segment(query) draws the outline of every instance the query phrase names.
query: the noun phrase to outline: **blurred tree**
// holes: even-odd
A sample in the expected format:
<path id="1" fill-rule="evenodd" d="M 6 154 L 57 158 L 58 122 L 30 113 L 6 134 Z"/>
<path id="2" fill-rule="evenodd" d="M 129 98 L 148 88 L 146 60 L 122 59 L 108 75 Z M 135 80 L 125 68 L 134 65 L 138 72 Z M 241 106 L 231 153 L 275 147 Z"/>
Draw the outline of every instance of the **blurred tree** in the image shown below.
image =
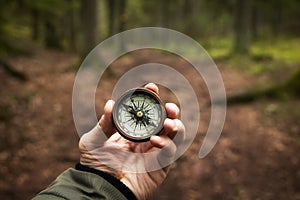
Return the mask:
<path id="1" fill-rule="evenodd" d="M 81 49 L 80 52 L 86 52 L 95 46 L 95 41 L 101 37 L 96 36 L 98 32 L 105 36 L 110 36 L 129 28 L 145 26 L 160 26 L 174 29 L 185 33 L 196 39 L 207 41 L 212 37 L 216 38 L 233 36 L 234 41 L 233 44 L 232 52 L 245 54 L 249 53 L 249 48 L 251 41 L 251 37 L 257 40 L 279 36 L 288 35 L 294 35 L 299 36 L 300 30 L 300 14 L 299 10 L 300 4 L 300 0 L 268 0 L 264 1 L 256 0 L 231 0 L 222 2 L 215 0 L 205 1 L 207 0 L 166 0 L 162 1 L 158 0 L 147 1 L 125 0 L 91 0 L 87 1 L 79 0 L 45 0 L 41 1 L 23 0 L 1 0 L 0 26 L 0 38 L 1 48 L 8 47 L 9 41 L 12 36 L 19 36 L 39 42 L 43 42 L 46 47 L 57 47 L 61 49 Z M 16 31 L 16 27 L 22 27 L 23 32 Z M 28 37 L 27 33 L 31 33 L 30 38 Z M 99 10 L 101 15 L 98 19 Z M 14 14 L 18 12 L 18 16 Z"/>
<path id="2" fill-rule="evenodd" d="M 76 52 L 77 50 L 77 38 L 78 40 L 77 33 L 78 31 L 75 23 L 76 19 L 76 11 L 78 14 L 78 4 L 77 6 L 78 1 L 76 0 L 66 0 L 68 7 L 67 7 L 64 19 L 65 19 L 63 25 L 64 27 L 68 27 L 66 31 L 65 32 L 65 37 L 68 38 L 68 46 L 70 50 Z"/>
<path id="3" fill-rule="evenodd" d="M 109 36 L 114 35 L 116 32 L 116 24 L 115 20 L 117 17 L 117 4 L 116 0 L 107 0 L 108 19 L 108 32 Z"/>
<path id="4" fill-rule="evenodd" d="M 125 29 L 127 19 L 126 12 L 127 1 L 125 0 L 119 0 L 120 2 L 119 20 L 119 27 L 118 31 L 121 32 L 123 32 Z M 120 49 L 123 51 L 127 50 L 125 49 L 125 45 L 123 39 L 124 38 L 121 38 L 120 45 Z"/>
<path id="5" fill-rule="evenodd" d="M 32 8 L 30 12 L 31 12 L 31 16 L 32 20 L 31 24 L 32 28 L 31 27 L 32 31 L 32 39 L 35 41 L 37 41 L 41 36 L 39 24 L 40 24 L 40 14 L 41 14 L 39 10 L 35 8 Z"/>
<path id="6" fill-rule="evenodd" d="M 252 0 L 237 0 L 236 5 L 236 12 L 234 18 L 235 22 L 234 31 L 234 40 L 233 53 L 242 54 L 248 54 L 249 52 L 250 32 L 251 19 L 252 5 Z"/>
<path id="7" fill-rule="evenodd" d="M 15 4 L 16 3 L 8 0 L 1 0 L 0 13 L 0 52 L 1 54 L 7 51 L 13 50 L 13 47 L 10 40 L 11 39 L 11 35 L 8 24 L 10 24 L 11 18 L 10 19 L 11 11 L 12 10 L 14 10 Z"/>
<path id="8" fill-rule="evenodd" d="M 55 0 L 32 1 L 30 0 L 19 0 L 21 3 L 23 12 L 25 13 L 27 12 L 31 19 L 31 24 L 30 22 L 32 37 L 33 40 L 43 40 L 46 47 L 61 49 L 63 48 L 63 29 L 67 27 L 62 27 L 61 21 L 65 17 L 65 13 L 69 5 L 67 1 Z"/>
<path id="9" fill-rule="evenodd" d="M 190 36 L 195 38 L 199 37 L 199 34 L 201 34 L 199 30 L 201 29 L 201 24 L 199 24 L 199 20 L 197 19 L 199 16 L 200 18 L 202 13 L 200 9 L 201 1 L 197 0 L 185 0 L 184 2 L 183 0 L 182 11 L 182 16 L 180 16 L 181 18 L 182 25 L 185 32 L 189 34 Z M 189 19 L 187 20 L 182 20 L 183 19 Z"/>
<path id="10" fill-rule="evenodd" d="M 127 12 L 126 14 L 127 8 L 127 0 L 107 0 L 108 20 L 108 32 L 109 36 L 111 36 L 119 32 L 121 32 L 125 30 L 125 28 L 127 20 Z"/>
<path id="11" fill-rule="evenodd" d="M 260 26 L 261 22 L 261 14 L 259 9 L 258 8 L 259 6 L 257 2 L 255 1 L 253 4 L 251 18 L 251 25 L 252 37 L 254 40 L 258 39 L 258 27 Z"/>
<path id="12" fill-rule="evenodd" d="M 120 1 L 119 14 L 118 18 L 119 20 L 119 26 L 118 31 L 121 32 L 125 30 L 125 29 L 127 18 L 126 14 L 127 0 L 118 0 Z"/>
<path id="13" fill-rule="evenodd" d="M 81 21 L 83 37 L 83 43 L 82 50 L 81 54 L 84 55 L 88 53 L 91 49 L 95 47 L 96 43 L 97 25 L 97 0 L 91 0 L 85 1 L 87 0 L 81 0 Z"/>
<path id="14" fill-rule="evenodd" d="M 170 7 L 171 5 L 170 0 L 163 0 L 165 1 L 161 1 L 161 8 L 160 6 L 161 12 L 160 11 L 161 15 L 161 21 L 160 23 L 163 27 L 170 28 L 171 15 L 171 11 Z"/>
<path id="15" fill-rule="evenodd" d="M 45 33 L 45 37 L 44 39 L 46 47 L 61 49 L 62 49 L 61 39 L 59 34 L 57 25 L 56 24 L 57 20 L 57 16 L 56 16 L 52 13 L 47 13 L 47 16 L 44 21 Z"/>
<path id="16" fill-rule="evenodd" d="M 254 39 L 275 38 L 279 36 L 299 36 L 300 30 L 300 21 L 298 20 L 300 17 L 300 10 L 299 12 L 300 5 L 300 1 L 296 0 L 291 0 L 287 1 L 283 0 L 261 1 L 257 0 L 253 0 L 252 15 L 251 23 L 252 35 Z"/>
<path id="17" fill-rule="evenodd" d="M 7 0 L 1 0 L 0 15 L 0 67 L 9 75 L 22 81 L 27 80 L 27 76 L 23 73 L 17 70 L 5 60 L 8 53 L 15 53 L 19 51 L 19 49 L 15 47 L 13 43 L 12 42 L 11 31 L 8 26 L 11 22 L 11 15 L 10 15 L 12 10 L 15 10 L 17 6 L 16 2 L 11 1 Z"/>

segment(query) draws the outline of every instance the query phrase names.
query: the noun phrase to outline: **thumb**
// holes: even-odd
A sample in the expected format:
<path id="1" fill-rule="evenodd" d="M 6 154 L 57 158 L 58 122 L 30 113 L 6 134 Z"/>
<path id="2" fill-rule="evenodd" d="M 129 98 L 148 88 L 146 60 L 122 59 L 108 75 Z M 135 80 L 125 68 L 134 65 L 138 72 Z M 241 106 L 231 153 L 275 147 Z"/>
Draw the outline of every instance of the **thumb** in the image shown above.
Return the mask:
<path id="1" fill-rule="evenodd" d="M 115 102 L 112 100 L 108 100 L 105 105 L 104 108 L 104 113 L 101 117 L 99 121 L 99 125 L 100 125 L 103 131 L 107 137 L 108 138 L 113 134 L 117 131 L 116 130 L 113 124 L 112 117 L 112 113 L 113 107 Z"/>

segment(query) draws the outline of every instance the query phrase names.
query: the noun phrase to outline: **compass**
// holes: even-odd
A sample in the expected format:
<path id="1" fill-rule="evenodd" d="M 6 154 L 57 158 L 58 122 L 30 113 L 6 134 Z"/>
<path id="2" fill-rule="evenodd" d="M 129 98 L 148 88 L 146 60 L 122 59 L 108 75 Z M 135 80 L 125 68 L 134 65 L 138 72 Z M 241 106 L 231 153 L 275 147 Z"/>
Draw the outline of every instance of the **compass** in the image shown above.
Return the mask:
<path id="1" fill-rule="evenodd" d="M 162 131 L 164 122 L 166 118 L 166 112 L 162 102 L 159 96 L 154 92 L 148 89 L 142 88 L 137 88 L 129 90 L 122 95 L 116 102 L 114 106 L 112 114 L 114 123 L 116 128 L 121 135 L 127 139 L 136 142 L 141 142 L 149 140 L 152 135 L 157 135 Z"/>

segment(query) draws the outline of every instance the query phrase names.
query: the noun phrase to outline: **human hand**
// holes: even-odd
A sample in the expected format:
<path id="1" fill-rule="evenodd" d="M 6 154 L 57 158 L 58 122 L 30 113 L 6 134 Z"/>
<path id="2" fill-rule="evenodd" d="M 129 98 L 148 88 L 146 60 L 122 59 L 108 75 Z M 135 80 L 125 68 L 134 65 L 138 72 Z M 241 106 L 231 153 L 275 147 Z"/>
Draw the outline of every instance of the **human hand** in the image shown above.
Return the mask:
<path id="1" fill-rule="evenodd" d="M 174 103 L 167 103 L 165 107 L 167 114 L 167 118 L 164 123 L 164 130 L 157 136 L 151 136 L 150 141 L 141 143 L 136 143 L 123 138 L 116 130 L 112 121 L 112 111 L 114 103 L 112 100 L 108 100 L 104 108 L 104 113 L 95 128 L 82 136 L 79 142 L 79 149 L 81 154 L 80 161 L 81 164 L 92 168 L 106 172 L 116 177 L 128 187 L 136 195 L 138 199 L 146 199 L 161 183 L 166 177 L 169 170 L 170 163 L 172 162 L 177 149 L 175 144 L 172 140 L 177 133 L 176 144 L 179 144 L 184 141 L 184 137 L 185 129 L 183 123 L 178 119 L 179 113 L 179 109 Z M 158 93 L 158 87 L 154 84 L 146 84 L 146 88 Z"/>

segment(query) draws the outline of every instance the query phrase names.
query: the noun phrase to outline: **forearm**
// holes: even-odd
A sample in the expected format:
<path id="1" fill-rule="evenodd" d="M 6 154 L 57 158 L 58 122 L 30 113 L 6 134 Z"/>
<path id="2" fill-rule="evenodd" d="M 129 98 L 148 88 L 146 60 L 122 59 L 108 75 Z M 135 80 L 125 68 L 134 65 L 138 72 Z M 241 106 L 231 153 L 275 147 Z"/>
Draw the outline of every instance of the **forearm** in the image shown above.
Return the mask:
<path id="1" fill-rule="evenodd" d="M 69 169 L 62 173 L 50 186 L 33 198 L 35 200 L 47 199 L 51 198 L 64 199 L 83 199 L 81 198 L 90 199 L 117 199 L 119 200 L 136 199 L 132 192 L 122 183 L 117 179 L 103 172 L 86 167 L 81 165 L 77 165 L 75 169 Z"/>

